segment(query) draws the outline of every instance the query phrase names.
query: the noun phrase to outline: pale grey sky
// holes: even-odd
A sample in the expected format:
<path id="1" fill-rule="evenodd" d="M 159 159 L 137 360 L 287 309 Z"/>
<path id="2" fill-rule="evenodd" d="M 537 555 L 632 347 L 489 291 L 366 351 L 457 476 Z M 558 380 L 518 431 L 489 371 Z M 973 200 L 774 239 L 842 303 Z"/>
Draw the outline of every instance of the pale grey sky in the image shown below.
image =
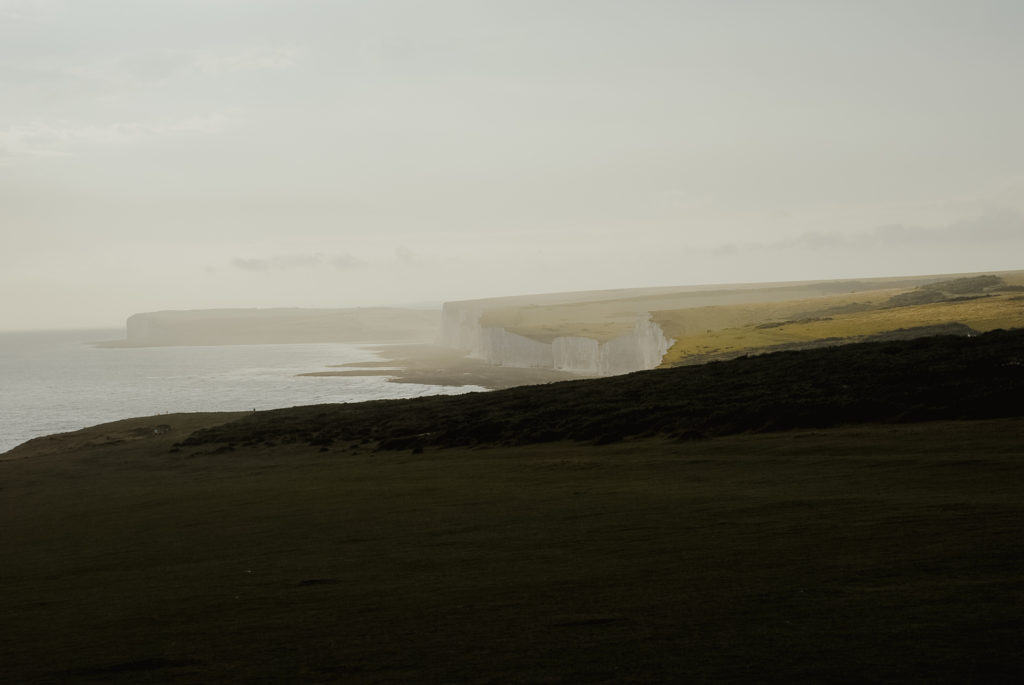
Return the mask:
<path id="1" fill-rule="evenodd" d="M 557 290 L 970 271 L 1024 268 L 1024 4 L 1016 0 L 735 0 L 0 0 L 0 330 L 117 325 L 135 311 L 229 306 L 348 306 L 408 303 Z"/>

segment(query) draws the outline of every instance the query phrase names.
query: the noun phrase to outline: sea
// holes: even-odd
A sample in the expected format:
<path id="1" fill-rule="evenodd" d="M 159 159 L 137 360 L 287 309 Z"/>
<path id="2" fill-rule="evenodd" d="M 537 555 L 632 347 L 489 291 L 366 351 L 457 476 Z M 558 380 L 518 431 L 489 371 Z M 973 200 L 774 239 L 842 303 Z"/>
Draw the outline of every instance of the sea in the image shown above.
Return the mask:
<path id="1" fill-rule="evenodd" d="M 484 391 L 478 386 L 455 387 L 388 382 L 387 377 L 301 376 L 297 374 L 328 370 L 333 365 L 380 360 L 368 346 L 336 343 L 112 348 L 97 347 L 95 342 L 122 339 L 125 332 L 118 329 L 0 333 L 0 454 L 34 437 L 75 430 L 124 418 L 182 412 L 235 411 L 257 410 L 325 403 L 338 403 Z"/>

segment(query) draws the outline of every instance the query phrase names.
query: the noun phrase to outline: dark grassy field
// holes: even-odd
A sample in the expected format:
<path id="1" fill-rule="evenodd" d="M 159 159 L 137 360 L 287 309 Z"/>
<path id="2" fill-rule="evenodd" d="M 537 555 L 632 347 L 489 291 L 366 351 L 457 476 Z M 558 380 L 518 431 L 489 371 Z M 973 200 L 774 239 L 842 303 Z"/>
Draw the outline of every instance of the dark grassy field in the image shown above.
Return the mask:
<path id="1" fill-rule="evenodd" d="M 248 415 L 172 415 L 120 422 L 19 447 L 0 463 L 0 634 L 0 680 L 13 683 L 406 682 L 542 683 L 751 682 L 1019 683 L 1024 677 L 1024 417 L 1014 361 L 1022 346 L 1011 333 L 954 342 L 918 343 L 918 358 L 900 343 L 863 347 L 846 378 L 869 375 L 869 358 L 892 360 L 876 369 L 869 387 L 894 389 L 877 400 L 894 422 L 798 429 L 761 422 L 751 428 L 770 432 L 695 439 L 668 420 L 659 436 L 646 424 L 612 436 L 546 432 L 517 446 L 502 428 L 488 445 L 440 447 L 429 441 L 395 452 L 345 426 L 326 440 L 308 440 L 309 420 L 328 427 L 332 412 L 355 424 L 348 406 L 285 410 Z M 775 391 L 788 416 L 839 421 L 839 413 L 796 414 L 799 387 L 818 398 L 832 382 L 821 370 L 843 367 L 823 351 L 804 354 L 802 385 Z M 691 379 L 692 368 L 608 380 L 647 389 L 644 401 L 665 417 Z M 589 420 L 602 417 L 615 389 L 597 381 L 541 386 L 523 415 L 543 417 L 546 397 L 593 397 Z M 398 439 L 431 400 L 363 405 L 362 421 L 381 420 L 380 441 Z M 520 403 L 520 389 L 446 400 L 452 425 L 472 425 L 455 410 L 475 407 L 515 422 L 507 402 Z M 728 391 L 744 387 L 730 368 L 762 381 L 776 373 L 752 359 L 708 366 Z M 926 411 L 954 413 L 973 420 L 906 422 Z M 741 406 L 759 406 L 753 381 Z M 801 357 L 776 354 L 783 370 Z M 619 398 L 624 412 L 638 401 L 627 393 Z M 835 405 L 842 408 L 859 397 L 851 390 Z M 707 423 L 705 433 L 724 432 L 725 423 Z M 262 427 L 259 435 L 240 440 L 244 428 Z M 981 419 L 986 410 L 1007 418 Z"/>
<path id="2" fill-rule="evenodd" d="M 421 454 L 321 452 L 309 447 L 256 448 L 193 459 L 166 453 L 168 437 L 1 463 L 4 555 L 0 656 L 6 682 L 949 682 L 1018 682 L 1023 674 L 1024 461 L 1021 454 L 1024 419 L 834 429 L 684 442 L 650 439 L 600 446 L 559 443 L 516 448 L 431 450 Z"/>

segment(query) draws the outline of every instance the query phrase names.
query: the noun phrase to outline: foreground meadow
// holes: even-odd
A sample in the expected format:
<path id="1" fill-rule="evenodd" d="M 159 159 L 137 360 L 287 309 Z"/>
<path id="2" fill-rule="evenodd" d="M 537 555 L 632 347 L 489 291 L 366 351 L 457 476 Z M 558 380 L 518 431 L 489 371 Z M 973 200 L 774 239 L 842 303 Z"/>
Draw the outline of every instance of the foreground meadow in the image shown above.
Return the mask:
<path id="1" fill-rule="evenodd" d="M 179 415 L 118 422 L 17 450 L 0 464 L 4 557 L 0 598 L 0 658 L 5 682 L 203 683 L 214 682 L 608 682 L 1015 682 L 1024 677 L 1022 561 L 1024 557 L 1024 418 L 854 426 L 682 441 L 653 436 L 605 445 L 559 442 L 522 446 L 381 451 L 361 441 L 185 450 L 172 447 L 199 426 L 223 423 L 224 415 Z"/>

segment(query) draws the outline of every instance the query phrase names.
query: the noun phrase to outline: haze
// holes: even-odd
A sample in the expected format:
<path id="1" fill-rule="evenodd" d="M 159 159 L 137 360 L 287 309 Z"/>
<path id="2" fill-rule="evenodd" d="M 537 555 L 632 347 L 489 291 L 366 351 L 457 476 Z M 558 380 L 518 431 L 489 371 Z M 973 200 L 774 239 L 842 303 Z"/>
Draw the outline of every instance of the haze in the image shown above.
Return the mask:
<path id="1" fill-rule="evenodd" d="M 1020 269 L 1024 245 L 1024 105 L 1024 5 L 1017 1 L 769 2 L 435 1 L 0 0 L 0 330 L 121 325 L 131 312 L 214 307 L 338 307 L 415 303 L 560 290 Z"/>

